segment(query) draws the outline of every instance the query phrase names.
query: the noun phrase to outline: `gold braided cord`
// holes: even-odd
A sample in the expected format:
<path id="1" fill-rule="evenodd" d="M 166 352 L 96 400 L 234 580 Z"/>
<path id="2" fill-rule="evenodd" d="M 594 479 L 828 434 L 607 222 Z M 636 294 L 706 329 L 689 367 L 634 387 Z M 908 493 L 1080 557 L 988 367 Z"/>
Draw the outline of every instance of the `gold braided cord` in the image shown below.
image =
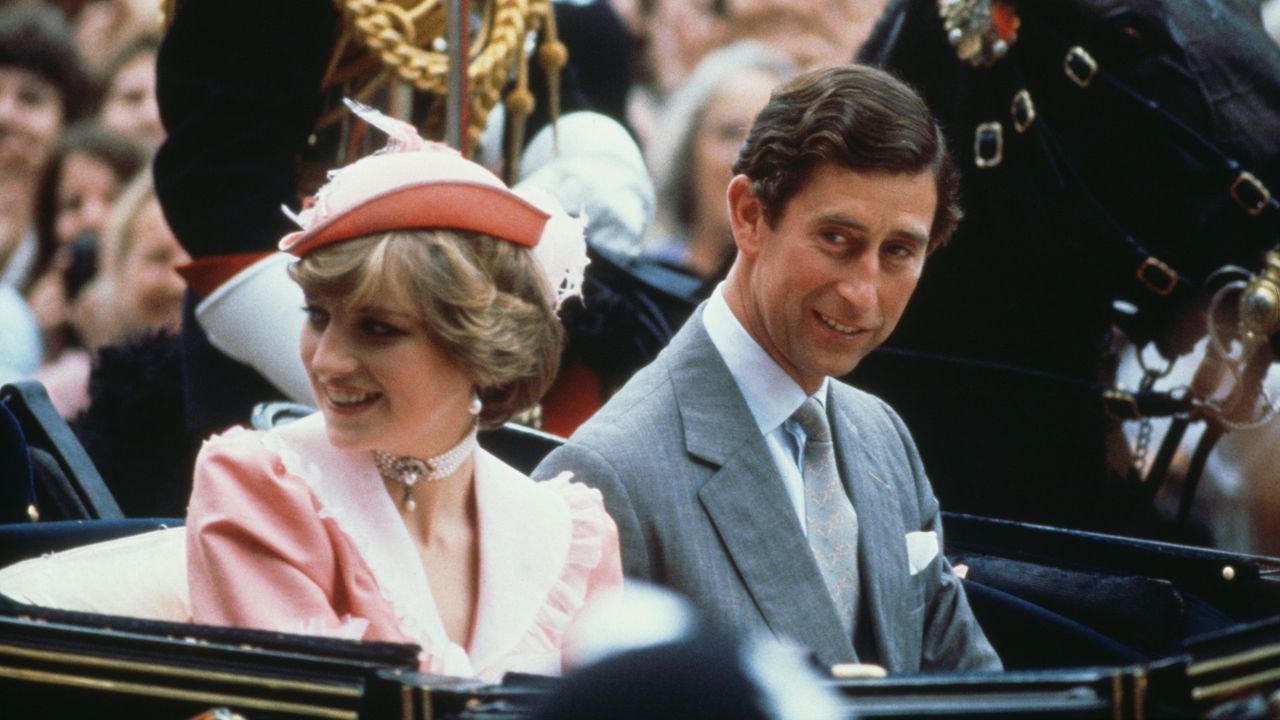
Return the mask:
<path id="1" fill-rule="evenodd" d="M 417 90 L 443 97 L 448 94 L 448 53 L 435 47 L 443 41 L 446 23 L 446 0 L 332 0 L 343 15 L 343 26 L 333 49 L 322 84 L 324 90 L 341 87 L 345 95 L 375 106 L 374 97 L 396 79 Z M 552 0 L 472 0 L 484 11 L 479 23 L 472 29 L 467 71 L 469 98 L 468 148 L 475 149 L 489 118 L 514 70 L 517 87 L 508 95 L 509 111 L 520 123 L 533 111 L 533 96 L 528 90 L 525 50 L 528 33 L 542 31 L 536 54 L 549 82 L 550 115 L 553 121 L 559 117 L 559 73 L 567 63 L 567 51 L 557 36 Z M 346 119 L 346 109 L 340 105 L 324 112 L 315 127 L 318 132 Z M 178 0 L 157 0 L 165 26 L 172 22 Z M 428 123 L 440 124 L 439 109 Z"/>
<path id="2" fill-rule="evenodd" d="M 448 53 L 435 48 L 445 32 L 445 0 L 334 0 L 339 4 L 352 35 L 351 44 L 361 46 L 397 78 L 420 91 L 442 96 L 447 95 Z M 492 110 L 497 104 L 513 69 L 521 67 L 527 34 L 545 26 L 553 11 L 549 0 L 487 0 L 484 4 L 484 17 L 471 43 L 467 71 L 470 99 L 469 147 L 474 148 Z M 371 82 L 385 83 L 387 78 L 379 73 Z M 372 92 L 367 86 L 355 93 L 367 95 Z"/>

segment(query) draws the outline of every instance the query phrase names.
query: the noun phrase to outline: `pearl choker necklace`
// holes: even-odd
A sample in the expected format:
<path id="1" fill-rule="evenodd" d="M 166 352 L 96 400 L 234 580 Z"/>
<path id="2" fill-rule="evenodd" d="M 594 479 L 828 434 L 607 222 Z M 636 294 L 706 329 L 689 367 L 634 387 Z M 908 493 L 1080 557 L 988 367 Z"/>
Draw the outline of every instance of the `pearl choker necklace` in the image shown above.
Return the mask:
<path id="1" fill-rule="evenodd" d="M 401 484 L 405 488 L 401 506 L 410 511 L 416 510 L 416 503 L 412 496 L 413 488 L 421 481 L 436 481 L 452 475 L 473 452 L 476 445 L 477 427 L 473 426 L 471 432 L 452 448 L 434 457 L 425 459 L 408 456 L 397 457 L 386 451 L 378 450 L 372 451 L 376 466 L 384 479 Z"/>

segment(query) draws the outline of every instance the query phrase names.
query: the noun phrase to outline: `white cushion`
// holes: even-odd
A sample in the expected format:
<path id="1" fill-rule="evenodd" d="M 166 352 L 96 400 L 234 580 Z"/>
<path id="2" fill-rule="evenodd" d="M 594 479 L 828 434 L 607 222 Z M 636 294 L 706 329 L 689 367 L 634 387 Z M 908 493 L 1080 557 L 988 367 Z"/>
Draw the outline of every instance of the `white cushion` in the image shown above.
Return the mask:
<path id="1" fill-rule="evenodd" d="M 178 527 L 143 533 L 84 546 L 16 563 L 0 570 L 0 592 L 17 601 L 43 607 L 187 623 L 190 617 L 186 571 L 185 527 Z"/>

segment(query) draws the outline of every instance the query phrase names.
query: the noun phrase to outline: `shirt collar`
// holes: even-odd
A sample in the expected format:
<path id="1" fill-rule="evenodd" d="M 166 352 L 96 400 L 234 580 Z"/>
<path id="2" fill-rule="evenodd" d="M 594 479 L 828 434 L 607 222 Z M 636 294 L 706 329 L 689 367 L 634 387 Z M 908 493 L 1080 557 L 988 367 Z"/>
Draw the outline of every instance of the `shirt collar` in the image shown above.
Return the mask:
<path id="1" fill-rule="evenodd" d="M 703 323 L 712 343 L 725 361 L 730 373 L 743 396 L 763 436 L 773 432 L 797 410 L 807 397 L 802 387 L 786 373 L 747 331 L 729 307 L 724 297 L 724 284 L 720 283 L 713 291 L 702 316 Z M 825 408 L 829 379 L 825 377 L 815 395 Z"/>

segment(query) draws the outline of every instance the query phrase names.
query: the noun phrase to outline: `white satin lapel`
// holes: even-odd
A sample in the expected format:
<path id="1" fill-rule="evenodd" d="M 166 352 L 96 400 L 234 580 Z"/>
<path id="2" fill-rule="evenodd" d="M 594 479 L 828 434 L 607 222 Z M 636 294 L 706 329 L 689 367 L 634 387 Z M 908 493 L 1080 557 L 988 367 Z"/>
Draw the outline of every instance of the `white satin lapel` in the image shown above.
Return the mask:
<path id="1" fill-rule="evenodd" d="M 317 413 L 284 426 L 275 433 L 291 450 L 292 458 L 282 455 L 299 476 L 305 479 L 321 503 L 321 517 L 330 516 L 352 542 L 372 573 L 384 597 L 392 606 L 400 622 L 400 630 L 420 644 L 427 653 L 442 653 L 449 641 L 433 599 L 425 571 L 409 532 L 399 515 L 369 453 L 344 451 L 333 447 L 326 438 L 322 414 Z"/>
<path id="2" fill-rule="evenodd" d="M 524 475 L 484 450 L 477 450 L 475 478 L 480 547 L 478 600 L 469 655 L 477 672 L 481 672 L 506 655 L 526 636 L 565 566 L 571 541 L 571 519 L 567 506 L 555 493 L 537 485 Z"/>

